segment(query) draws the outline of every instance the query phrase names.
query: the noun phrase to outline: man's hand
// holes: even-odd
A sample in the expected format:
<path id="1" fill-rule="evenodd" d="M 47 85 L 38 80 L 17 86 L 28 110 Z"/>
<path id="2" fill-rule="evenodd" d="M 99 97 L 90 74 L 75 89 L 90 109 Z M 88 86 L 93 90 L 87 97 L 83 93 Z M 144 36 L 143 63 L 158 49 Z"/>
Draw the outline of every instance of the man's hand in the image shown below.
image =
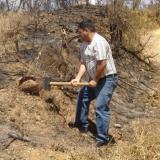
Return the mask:
<path id="1" fill-rule="evenodd" d="M 89 83 L 89 86 L 94 88 L 95 87 L 97 86 L 97 82 L 95 80 L 91 80 Z"/>
<path id="2" fill-rule="evenodd" d="M 80 79 L 76 77 L 76 78 L 71 80 L 71 83 L 73 86 L 77 86 L 77 83 L 81 82 L 80 81 Z"/>

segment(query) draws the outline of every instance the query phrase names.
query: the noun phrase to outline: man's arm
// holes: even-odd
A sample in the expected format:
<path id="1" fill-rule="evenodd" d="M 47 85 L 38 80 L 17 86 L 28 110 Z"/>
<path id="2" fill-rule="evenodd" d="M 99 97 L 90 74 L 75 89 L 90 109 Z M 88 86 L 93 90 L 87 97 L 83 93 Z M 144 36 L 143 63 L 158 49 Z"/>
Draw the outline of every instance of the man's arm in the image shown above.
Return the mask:
<path id="1" fill-rule="evenodd" d="M 83 76 L 86 71 L 86 68 L 84 64 L 82 63 L 81 63 L 78 74 L 77 74 L 76 78 L 80 80 L 82 76 Z"/>
<path id="2" fill-rule="evenodd" d="M 96 87 L 97 84 L 100 78 L 104 77 L 106 69 L 106 58 L 105 60 L 101 60 L 97 61 L 97 66 L 95 78 L 89 82 L 91 87 Z"/>
<path id="3" fill-rule="evenodd" d="M 98 82 L 100 78 L 104 77 L 106 69 L 106 60 L 99 60 L 101 61 L 97 61 L 97 66 L 96 75 L 94 79 L 97 83 Z"/>
<path id="4" fill-rule="evenodd" d="M 97 42 L 95 46 L 95 52 L 96 50 L 95 58 L 97 62 L 96 70 L 96 74 L 94 79 L 90 81 L 90 86 L 92 87 L 96 87 L 97 83 L 98 82 L 100 78 L 104 77 L 106 70 L 107 66 L 106 68 L 108 58 L 107 55 L 110 49 L 109 45 L 106 40 L 102 39 L 98 41 Z"/>
<path id="5" fill-rule="evenodd" d="M 79 83 L 82 77 L 86 71 L 86 68 L 84 64 L 82 63 L 81 63 L 78 74 L 77 75 L 75 79 L 71 80 L 71 83 L 76 86 L 77 84 L 78 83 Z"/>

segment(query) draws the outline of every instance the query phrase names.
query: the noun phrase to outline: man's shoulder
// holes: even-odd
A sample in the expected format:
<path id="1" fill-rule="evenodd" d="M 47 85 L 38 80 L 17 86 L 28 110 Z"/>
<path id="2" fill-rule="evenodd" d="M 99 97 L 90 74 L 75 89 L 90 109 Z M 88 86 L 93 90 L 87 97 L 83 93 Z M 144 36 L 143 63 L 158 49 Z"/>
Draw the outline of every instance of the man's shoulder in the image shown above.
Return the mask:
<path id="1" fill-rule="evenodd" d="M 107 40 L 103 37 L 103 36 L 98 33 L 95 33 L 95 39 Z"/>
<path id="2" fill-rule="evenodd" d="M 96 32 L 95 41 L 97 43 L 103 42 L 107 44 L 108 44 L 107 40 L 101 35 L 97 33 Z"/>
<path id="3" fill-rule="evenodd" d="M 99 49 L 105 50 L 103 49 L 105 48 L 107 53 L 112 53 L 110 45 L 106 39 L 104 37 L 97 33 L 96 36 L 94 46 L 98 48 Z"/>

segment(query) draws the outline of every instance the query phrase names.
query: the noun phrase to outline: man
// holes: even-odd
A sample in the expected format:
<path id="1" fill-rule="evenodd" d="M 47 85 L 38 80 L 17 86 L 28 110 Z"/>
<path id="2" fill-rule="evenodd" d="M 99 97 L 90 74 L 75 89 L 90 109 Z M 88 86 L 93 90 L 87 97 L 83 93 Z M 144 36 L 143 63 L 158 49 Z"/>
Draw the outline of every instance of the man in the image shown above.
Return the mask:
<path id="1" fill-rule="evenodd" d="M 118 78 L 110 47 L 107 41 L 101 36 L 96 32 L 94 24 L 91 20 L 86 19 L 79 23 L 78 30 L 81 37 L 84 41 L 80 48 L 81 59 L 81 63 L 79 71 L 75 79 L 72 80 L 71 83 L 76 86 L 78 82 L 80 82 L 82 76 L 87 72 L 89 76 L 89 82 L 90 86 L 85 86 L 80 90 L 77 104 L 77 108 L 75 122 L 69 122 L 69 126 L 74 128 L 75 127 L 80 128 L 80 131 L 84 132 L 88 132 L 88 125 L 89 127 L 88 119 L 89 105 L 92 100 L 96 98 L 96 120 L 97 132 L 96 143 L 97 147 L 103 146 L 108 143 L 109 139 L 108 133 L 110 116 L 110 112 L 109 105 L 113 92 L 117 85 Z"/>

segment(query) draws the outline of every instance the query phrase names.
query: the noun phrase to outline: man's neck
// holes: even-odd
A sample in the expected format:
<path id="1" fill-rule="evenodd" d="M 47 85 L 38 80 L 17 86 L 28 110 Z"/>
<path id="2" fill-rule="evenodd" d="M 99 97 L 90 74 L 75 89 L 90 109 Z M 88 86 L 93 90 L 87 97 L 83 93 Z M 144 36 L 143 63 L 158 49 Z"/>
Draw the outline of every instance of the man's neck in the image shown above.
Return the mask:
<path id="1" fill-rule="evenodd" d="M 94 37 L 95 33 L 96 32 L 91 32 L 89 36 L 88 43 L 91 43 Z"/>

